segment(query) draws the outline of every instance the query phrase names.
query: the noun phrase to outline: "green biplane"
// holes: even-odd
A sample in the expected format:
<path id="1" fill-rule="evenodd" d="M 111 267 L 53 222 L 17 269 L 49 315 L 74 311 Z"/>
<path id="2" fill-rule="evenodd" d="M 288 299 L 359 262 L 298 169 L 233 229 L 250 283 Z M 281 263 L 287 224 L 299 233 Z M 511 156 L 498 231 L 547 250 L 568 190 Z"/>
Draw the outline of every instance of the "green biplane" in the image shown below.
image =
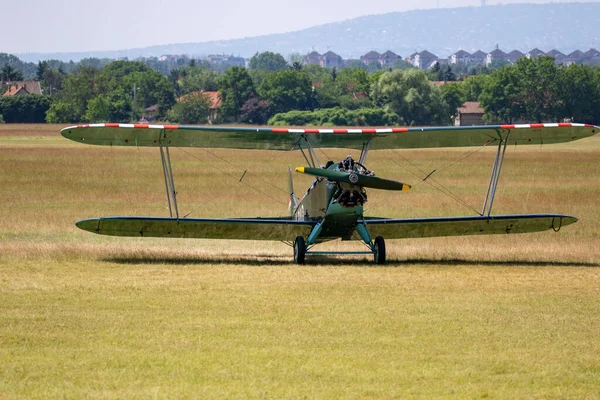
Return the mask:
<path id="1" fill-rule="evenodd" d="M 294 263 L 304 264 L 306 254 L 372 254 L 376 264 L 383 264 L 386 259 L 386 239 L 392 239 L 533 232 L 559 228 L 577 222 L 575 217 L 557 214 L 492 215 L 492 208 L 506 149 L 508 144 L 546 144 L 566 142 L 591 136 L 600 131 L 600 127 L 584 124 L 562 123 L 429 128 L 296 129 L 286 128 L 259 128 L 126 124 L 94 124 L 73 126 L 62 129 L 62 136 L 80 143 L 113 146 L 147 146 L 159 148 L 162 163 L 170 217 L 117 216 L 82 220 L 75 223 L 81 229 L 103 235 L 124 236 L 259 240 L 281 241 L 294 247 Z M 298 149 L 309 166 L 296 168 L 297 172 L 315 176 L 315 180 L 299 202 L 294 192 L 290 170 L 290 203 L 288 216 L 276 218 L 237 218 L 223 219 L 189 218 L 179 216 L 169 150 L 172 146 L 185 147 L 283 150 Z M 367 200 L 365 188 L 402 191 L 410 189 L 408 184 L 378 177 L 365 166 L 369 150 L 384 149 L 483 146 L 497 146 L 487 192 L 480 215 L 437 218 L 399 219 L 363 216 L 363 206 Z M 367 252 L 320 252 L 311 250 L 316 244 L 340 238 L 344 240 L 361 240 L 369 247 Z M 339 162 L 319 163 L 316 147 L 361 150 L 358 161 L 349 157 Z"/>

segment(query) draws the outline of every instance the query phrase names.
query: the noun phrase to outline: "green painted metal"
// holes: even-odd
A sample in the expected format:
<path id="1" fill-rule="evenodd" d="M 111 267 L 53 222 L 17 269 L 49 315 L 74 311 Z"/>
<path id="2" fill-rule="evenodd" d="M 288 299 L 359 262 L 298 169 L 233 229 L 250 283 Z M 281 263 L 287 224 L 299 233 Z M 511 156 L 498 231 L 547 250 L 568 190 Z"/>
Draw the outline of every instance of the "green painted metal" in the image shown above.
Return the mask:
<path id="1" fill-rule="evenodd" d="M 347 251 L 345 252 L 341 251 L 307 251 L 306 254 L 315 255 L 371 255 L 374 253 L 371 251 Z"/>
<path id="2" fill-rule="evenodd" d="M 309 235 L 307 241 L 307 243 L 309 246 L 315 243 L 316 243 L 317 240 L 322 230 L 323 226 L 323 222 L 321 222 L 315 226 Z"/>
<path id="3" fill-rule="evenodd" d="M 361 186 L 369 188 L 388 190 L 402 191 L 409 190 L 410 186 L 397 181 L 390 180 L 368 175 L 361 174 L 356 172 L 350 172 L 352 173 L 337 170 L 329 169 L 306 167 L 298 167 L 295 171 L 302 173 L 326 178 L 331 181 L 347 183 L 353 185 Z"/>
<path id="4" fill-rule="evenodd" d="M 356 230 L 363 241 L 370 246 L 372 246 L 372 237 L 371 237 L 369 232 L 365 225 L 361 224 L 357 224 L 356 226 Z"/>
<path id="5" fill-rule="evenodd" d="M 312 230 L 315 223 L 310 221 L 294 221 L 287 218 L 283 219 L 187 219 L 144 217 L 106 217 L 79 221 L 75 224 L 81 229 L 98 234 L 115 236 L 144 237 L 200 238 L 219 239 L 265 240 L 278 241 L 292 241 L 298 236 L 307 236 Z"/>
<path id="6" fill-rule="evenodd" d="M 162 129 L 158 127 L 143 129 L 132 126 L 110 127 L 93 126 L 69 127 L 65 128 L 60 132 L 66 138 L 85 144 L 115 146 L 145 146 L 158 147 L 160 142 L 176 147 L 228 148 L 246 149 L 290 150 L 301 136 L 305 135 L 314 147 L 361 149 L 363 143 L 372 138 L 370 150 L 383 149 L 449 147 L 478 146 L 494 143 L 508 136 L 508 145 L 521 144 L 545 144 L 566 142 L 591 136 L 599 132 L 600 128 L 592 126 L 556 126 L 540 128 L 531 128 L 509 129 L 498 126 L 408 128 L 406 132 L 386 133 L 336 133 L 313 130 L 309 133 L 290 132 L 286 129 L 201 126 L 181 126 Z"/>
<path id="7" fill-rule="evenodd" d="M 421 238 L 447 236 L 456 236 L 523 233 L 538 232 L 552 229 L 557 230 L 563 227 L 577 222 L 577 218 L 569 216 L 554 214 L 535 214 L 531 215 L 503 215 L 476 217 L 421 218 L 417 219 L 374 219 L 358 221 L 359 225 L 364 222 L 372 237 L 382 236 L 388 239 Z"/>

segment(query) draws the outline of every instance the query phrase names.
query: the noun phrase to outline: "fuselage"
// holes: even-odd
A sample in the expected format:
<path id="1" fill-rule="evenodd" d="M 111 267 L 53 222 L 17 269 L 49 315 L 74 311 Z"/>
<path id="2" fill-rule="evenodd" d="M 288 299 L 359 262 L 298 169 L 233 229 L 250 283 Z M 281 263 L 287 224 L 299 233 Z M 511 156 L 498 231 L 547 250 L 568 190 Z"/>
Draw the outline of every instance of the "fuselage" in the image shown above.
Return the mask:
<path id="1" fill-rule="evenodd" d="M 343 240 L 351 240 L 355 231 L 357 221 L 363 219 L 363 205 L 366 200 L 366 193 L 362 187 L 345 183 L 335 182 L 320 177 L 315 179 L 293 212 L 292 217 L 296 220 L 311 220 L 323 222 L 323 229 L 319 237 L 319 242 L 341 238 Z M 332 165 L 329 169 L 336 169 L 337 165 Z"/>

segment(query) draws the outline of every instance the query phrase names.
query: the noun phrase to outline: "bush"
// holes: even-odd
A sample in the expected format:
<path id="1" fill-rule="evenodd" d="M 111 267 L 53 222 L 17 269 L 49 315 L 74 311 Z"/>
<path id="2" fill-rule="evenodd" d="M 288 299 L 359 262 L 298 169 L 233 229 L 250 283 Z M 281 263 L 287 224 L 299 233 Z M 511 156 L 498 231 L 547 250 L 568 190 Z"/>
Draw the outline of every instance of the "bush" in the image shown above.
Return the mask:
<path id="1" fill-rule="evenodd" d="M 300 111 L 296 110 L 274 115 L 268 122 L 269 125 L 284 125 L 301 126 L 305 125 L 324 126 L 383 126 L 398 125 L 404 123 L 397 114 L 377 108 L 361 108 L 356 110 L 352 110 L 336 107 L 337 108 L 322 109 L 311 111 Z"/>
<path id="2" fill-rule="evenodd" d="M 32 95 L 18 96 L 6 96 L 0 97 L 0 113 L 6 123 L 45 123 L 46 113 L 50 107 L 51 103 L 50 99 L 47 96 L 31 94 Z"/>
<path id="3" fill-rule="evenodd" d="M 2 123 L 6 123 L 5 122 L 3 118 L 3 116 L 4 115 L 0 114 L 0 124 Z"/>

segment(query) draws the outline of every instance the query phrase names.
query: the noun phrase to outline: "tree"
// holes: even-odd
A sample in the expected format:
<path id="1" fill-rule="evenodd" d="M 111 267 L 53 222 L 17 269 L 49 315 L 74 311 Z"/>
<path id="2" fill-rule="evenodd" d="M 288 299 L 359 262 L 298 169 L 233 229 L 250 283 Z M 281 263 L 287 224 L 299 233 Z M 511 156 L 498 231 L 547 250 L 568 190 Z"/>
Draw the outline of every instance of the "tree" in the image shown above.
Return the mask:
<path id="1" fill-rule="evenodd" d="M 269 117 L 270 113 L 270 103 L 265 100 L 261 100 L 256 97 L 252 97 L 244 103 L 241 109 L 241 121 L 244 122 L 261 125 L 266 123 Z"/>
<path id="2" fill-rule="evenodd" d="M 503 67 L 491 74 L 484 84 L 479 99 L 483 108 L 486 112 L 484 119 L 489 122 L 494 122 L 498 121 L 510 124 L 524 116 L 524 107 L 521 101 L 520 94 L 519 78 L 513 67 Z"/>
<path id="3" fill-rule="evenodd" d="M 6 123 L 41 123 L 45 121 L 46 113 L 50 107 L 50 100 L 47 96 L 32 94 L 24 96 L 8 96 L 0 97 L 0 113 Z"/>
<path id="4" fill-rule="evenodd" d="M 42 81 L 44 76 L 45 71 L 49 68 L 48 63 L 45 61 L 39 61 L 37 66 L 36 73 L 36 78 L 38 81 Z"/>
<path id="5" fill-rule="evenodd" d="M 449 108 L 449 117 L 452 119 L 456 113 L 458 108 L 462 106 L 464 97 L 463 84 L 459 82 L 454 82 L 452 83 L 447 83 L 441 87 L 442 96 Z"/>
<path id="6" fill-rule="evenodd" d="M 239 67 L 232 67 L 219 76 L 217 83 L 221 98 L 221 108 L 223 115 L 236 121 L 239 121 L 242 105 L 248 100 L 255 95 L 255 88 L 252 79 L 245 68 Z"/>
<path id="7" fill-rule="evenodd" d="M 376 104 L 384 107 L 389 111 L 398 114 L 408 125 L 426 125 L 447 123 L 450 110 L 442 96 L 440 88 L 434 85 L 428 80 L 426 72 L 420 70 L 412 69 L 404 71 L 399 70 L 383 73 L 378 80 L 372 87 L 371 96 Z"/>
<path id="8" fill-rule="evenodd" d="M 258 53 L 258 52 L 250 59 L 249 66 L 250 69 L 254 69 L 270 71 L 278 71 L 286 69 L 288 65 L 284 58 L 281 54 L 267 51 L 268 52 Z"/>
<path id="9" fill-rule="evenodd" d="M 186 72 L 178 84 L 179 86 L 179 94 L 181 95 L 197 91 L 215 91 L 218 89 L 217 82 L 218 74 L 215 72 L 202 67 L 190 67 L 185 70 Z"/>
<path id="10" fill-rule="evenodd" d="M 484 86 L 489 79 L 489 75 L 476 75 L 466 78 L 463 82 L 463 103 L 468 101 L 473 102 L 479 101 L 479 96 L 481 95 Z"/>
<path id="11" fill-rule="evenodd" d="M 6 82 L 22 81 L 24 78 L 23 73 L 10 65 L 5 65 L 0 72 L 0 80 Z"/>
<path id="12" fill-rule="evenodd" d="M 279 71 L 269 74 L 262 83 L 259 88 L 259 93 L 262 98 L 270 102 L 274 113 L 285 112 L 291 110 L 304 110 L 310 108 L 312 104 L 312 87 L 310 78 L 305 72 L 288 69 L 288 70 Z"/>
<path id="13" fill-rule="evenodd" d="M 534 59 L 523 57 L 517 61 L 514 72 L 517 76 L 519 92 L 519 101 L 524 107 L 524 115 L 527 120 L 541 122 L 555 119 L 561 107 L 558 89 L 558 77 L 557 68 L 552 57 L 541 57 Z"/>
<path id="14" fill-rule="evenodd" d="M 202 124 L 207 122 L 210 114 L 210 99 L 205 95 L 201 93 L 193 93 L 185 97 L 185 99 L 179 102 L 173 107 L 169 113 L 169 120 L 183 124 Z"/>
<path id="15" fill-rule="evenodd" d="M 84 119 L 87 109 L 88 102 L 99 94 L 95 80 L 99 70 L 89 67 L 79 67 L 74 73 L 67 75 L 62 83 L 62 91 L 56 96 L 57 100 L 53 102 L 47 114 L 47 121 L 54 123 L 79 122 Z"/>
<path id="16" fill-rule="evenodd" d="M 600 70 L 597 68 L 593 69 L 585 65 L 573 64 L 569 66 L 558 70 L 559 75 L 558 89 L 561 99 L 561 109 L 559 114 L 560 118 L 565 118 L 575 122 L 598 124 L 600 121 Z"/>

